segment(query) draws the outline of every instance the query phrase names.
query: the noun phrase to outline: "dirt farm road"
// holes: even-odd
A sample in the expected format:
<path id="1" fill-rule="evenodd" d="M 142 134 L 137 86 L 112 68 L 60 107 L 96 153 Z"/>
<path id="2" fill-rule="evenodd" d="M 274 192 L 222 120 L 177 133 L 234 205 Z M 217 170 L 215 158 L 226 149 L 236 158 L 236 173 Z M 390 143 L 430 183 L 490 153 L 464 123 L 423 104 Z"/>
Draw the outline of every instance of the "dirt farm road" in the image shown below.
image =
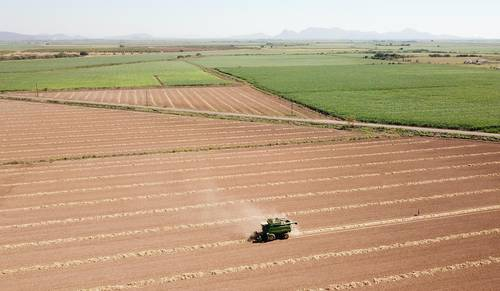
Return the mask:
<path id="1" fill-rule="evenodd" d="M 435 128 L 410 126 L 387 124 L 345 121 L 341 120 L 300 118 L 275 116 L 268 116 L 249 114 L 218 112 L 199 110 L 175 108 L 153 107 L 149 106 L 96 103 L 92 102 L 67 100 L 62 101 L 58 99 L 21 96 L 10 94 L 0 94 L 0 99 L 13 100 L 20 100 L 36 102 L 63 103 L 69 105 L 96 106 L 102 106 L 111 105 L 116 109 L 134 109 L 140 111 L 153 110 L 157 112 L 164 113 L 182 114 L 191 115 L 202 115 L 212 117 L 216 117 L 238 119 L 269 121 L 281 121 L 285 122 L 318 125 L 350 126 L 359 127 L 394 129 L 412 131 L 422 133 L 427 133 L 451 135 L 457 135 L 471 137 L 478 137 L 495 138 L 500 139 L 500 134 L 490 133 L 485 132 Z"/>

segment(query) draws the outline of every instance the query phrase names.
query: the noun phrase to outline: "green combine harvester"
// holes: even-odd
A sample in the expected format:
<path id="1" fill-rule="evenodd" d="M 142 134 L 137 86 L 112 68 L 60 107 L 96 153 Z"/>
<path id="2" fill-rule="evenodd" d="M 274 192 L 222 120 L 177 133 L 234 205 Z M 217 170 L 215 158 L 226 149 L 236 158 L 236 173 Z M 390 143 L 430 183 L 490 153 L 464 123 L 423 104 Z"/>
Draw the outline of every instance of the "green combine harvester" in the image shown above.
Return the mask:
<path id="1" fill-rule="evenodd" d="M 298 224 L 297 222 L 291 221 L 285 218 L 269 218 L 266 222 L 261 224 L 262 228 L 262 232 L 256 232 L 251 236 L 249 240 L 257 243 L 264 242 L 275 241 L 273 240 L 279 239 L 284 240 L 289 238 L 289 234 L 292 230 L 292 225 Z"/>

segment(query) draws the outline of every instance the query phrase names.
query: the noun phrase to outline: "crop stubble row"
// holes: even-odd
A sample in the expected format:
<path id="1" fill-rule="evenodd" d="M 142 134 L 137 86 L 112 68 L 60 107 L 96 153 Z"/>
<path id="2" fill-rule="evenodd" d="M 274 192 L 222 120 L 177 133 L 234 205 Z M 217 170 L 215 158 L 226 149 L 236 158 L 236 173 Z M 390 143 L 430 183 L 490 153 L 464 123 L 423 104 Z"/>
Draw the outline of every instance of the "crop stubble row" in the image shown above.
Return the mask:
<path id="1" fill-rule="evenodd" d="M 498 243 L 499 186 L 498 158 L 500 147 L 493 143 L 415 138 L 410 139 L 294 145 L 253 149 L 235 149 L 207 152 L 168 154 L 135 157 L 56 162 L 52 164 L 0 166 L 0 216 L 11 222 L 1 224 L 2 240 L 0 251 L 7 260 L 0 264 L 2 288 L 27 288 L 36 282 L 40 288 L 84 288 L 96 286 L 103 288 L 228 288 L 252 289 L 338 287 L 389 281 L 414 280 L 415 275 L 452 269 L 456 272 L 475 272 L 480 269 L 491 273 L 499 255 L 493 247 Z M 300 220 L 300 232 L 288 241 L 262 245 L 253 245 L 243 241 L 262 216 L 281 212 Z M 342 135 L 340 131 L 312 129 L 304 132 L 304 138 Z M 30 148 L 25 136 L 5 136 Z M 131 148 L 144 145 L 139 135 Z M 117 118 L 136 117 L 133 113 L 120 113 Z M 238 129 L 249 139 L 257 138 L 245 132 L 244 126 Z M 222 128 L 242 123 L 225 121 Z M 413 216 L 417 207 L 423 209 L 422 215 Z M 93 108 L 89 110 L 98 121 L 100 116 Z M 56 135 L 52 141 L 64 140 L 65 135 Z M 162 130 L 169 125 L 160 122 L 157 129 Z M 243 225 L 244 231 L 234 230 L 235 225 Z M 42 151 L 39 156 L 52 155 L 50 151 Z M 142 122 L 147 123 L 147 114 L 141 114 Z M 93 148 L 78 148 L 81 153 Z M 75 279 L 71 281 L 61 279 L 69 276 Z M 56 112 L 63 107 L 53 105 Z M 71 150 L 73 142 L 66 145 Z M 413 250 L 408 258 L 408 248 Z M 79 126 L 78 119 L 72 125 Z"/>

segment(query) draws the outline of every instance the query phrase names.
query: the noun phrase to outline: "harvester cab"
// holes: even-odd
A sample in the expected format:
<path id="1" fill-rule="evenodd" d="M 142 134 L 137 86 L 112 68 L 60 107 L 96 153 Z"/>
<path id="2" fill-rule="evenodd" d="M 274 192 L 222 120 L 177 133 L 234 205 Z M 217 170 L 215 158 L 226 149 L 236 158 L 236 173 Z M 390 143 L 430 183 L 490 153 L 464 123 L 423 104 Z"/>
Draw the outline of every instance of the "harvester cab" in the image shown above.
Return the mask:
<path id="1" fill-rule="evenodd" d="M 265 222 L 261 223 L 262 232 L 255 232 L 253 236 L 249 239 L 254 242 L 266 242 L 275 240 L 280 239 L 284 240 L 289 238 L 289 234 L 292 230 L 292 225 L 296 225 L 298 223 L 284 218 L 270 218 Z"/>

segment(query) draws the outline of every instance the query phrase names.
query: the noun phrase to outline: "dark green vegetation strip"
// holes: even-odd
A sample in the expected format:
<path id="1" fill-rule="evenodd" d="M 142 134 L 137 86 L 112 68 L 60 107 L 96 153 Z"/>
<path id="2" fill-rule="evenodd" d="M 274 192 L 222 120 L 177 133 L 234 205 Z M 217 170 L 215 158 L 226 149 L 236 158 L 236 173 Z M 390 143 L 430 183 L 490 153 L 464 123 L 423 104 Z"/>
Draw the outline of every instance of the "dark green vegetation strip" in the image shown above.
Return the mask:
<path id="1" fill-rule="evenodd" d="M 228 67 L 219 70 L 243 79 L 258 87 L 322 112 L 346 119 L 351 119 L 368 122 L 468 130 L 476 130 L 496 133 L 500 132 L 500 71 L 459 66 L 418 64 L 402 65 L 374 64 L 351 64 L 345 65 L 302 66 Z"/>

